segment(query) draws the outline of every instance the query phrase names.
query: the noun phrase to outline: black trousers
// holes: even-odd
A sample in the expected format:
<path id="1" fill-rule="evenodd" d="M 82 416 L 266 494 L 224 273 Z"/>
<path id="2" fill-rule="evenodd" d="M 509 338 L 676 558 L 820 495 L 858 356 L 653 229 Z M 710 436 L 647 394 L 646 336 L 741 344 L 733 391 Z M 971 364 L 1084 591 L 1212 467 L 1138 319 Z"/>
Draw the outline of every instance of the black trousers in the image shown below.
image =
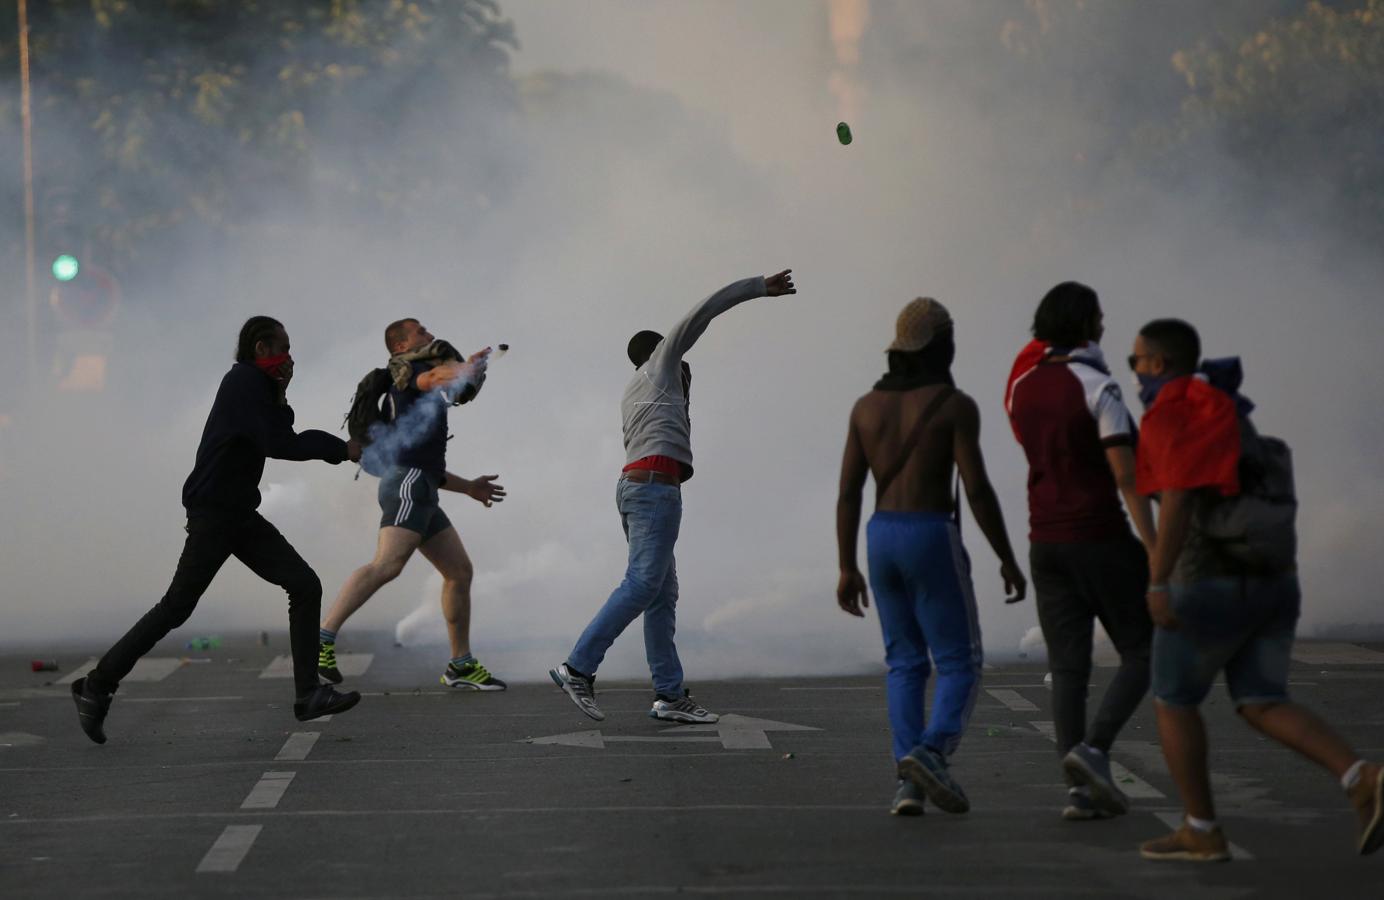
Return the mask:
<path id="1" fill-rule="evenodd" d="M 1063 756 L 1080 741 L 1107 752 L 1147 692 L 1150 684 L 1150 651 L 1153 629 L 1145 598 L 1149 578 L 1148 559 L 1142 544 L 1130 534 L 1111 541 L 1063 544 L 1031 544 L 1030 567 L 1041 628 L 1045 639 L 1052 677 L 1052 704 L 1058 753 Z M 1099 619 L 1120 656 L 1120 665 L 1088 729 L 1086 721 L 1086 702 L 1091 671 L 1094 622 Z"/>
<path id="2" fill-rule="evenodd" d="M 263 579 L 286 590 L 289 600 L 290 639 L 297 696 L 302 697 L 318 686 L 317 666 L 322 585 L 316 574 L 276 528 L 255 511 L 241 513 L 198 515 L 189 518 L 186 528 L 188 535 L 168 592 L 104 656 L 88 677 L 88 686 L 95 691 L 112 694 L 136 663 L 173 629 L 186 622 L 221 567 L 233 555 Z"/>

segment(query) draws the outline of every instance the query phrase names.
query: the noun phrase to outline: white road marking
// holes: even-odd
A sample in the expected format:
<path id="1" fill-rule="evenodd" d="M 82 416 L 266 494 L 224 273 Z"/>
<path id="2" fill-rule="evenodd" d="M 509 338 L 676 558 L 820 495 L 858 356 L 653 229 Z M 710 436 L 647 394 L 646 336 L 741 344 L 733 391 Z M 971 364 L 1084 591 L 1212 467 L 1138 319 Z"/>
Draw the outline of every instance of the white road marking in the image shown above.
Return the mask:
<path id="1" fill-rule="evenodd" d="M 1132 799 L 1166 799 L 1166 794 L 1142 779 L 1118 762 L 1110 760 L 1111 773 L 1121 791 Z M 1056 742 L 1055 725 L 1052 721 L 1034 721 L 1029 724 L 1050 740 Z"/>
<path id="2" fill-rule="evenodd" d="M 373 660 L 373 653 L 337 653 L 338 670 L 346 677 L 358 677 L 366 672 Z M 258 677 L 262 679 L 281 678 L 291 678 L 293 674 L 292 656 L 287 655 L 278 655 L 260 673 Z"/>
<path id="3" fill-rule="evenodd" d="M 596 730 L 522 739 L 515 742 L 537 744 L 552 744 L 603 749 L 607 743 L 618 742 L 660 743 L 669 742 L 720 742 L 725 749 L 773 749 L 766 732 L 797 731 L 821 731 L 819 728 L 731 714 L 722 716 L 717 723 L 678 726 L 666 729 L 658 736 L 607 736 Z M 717 737 L 701 737 L 708 732 L 715 732 Z"/>
<path id="4" fill-rule="evenodd" d="M 291 734 L 276 756 L 274 761 L 300 761 L 306 758 L 320 736 L 320 732 L 297 732 Z"/>
<path id="5" fill-rule="evenodd" d="M 1040 708 L 1013 689 L 991 688 L 986 692 L 1012 711 L 1021 712 L 1035 712 Z"/>
<path id="6" fill-rule="evenodd" d="M 271 771 L 264 774 L 241 805 L 240 809 L 273 809 L 277 806 L 295 775 L 295 772 L 275 772 Z"/>
<path id="7" fill-rule="evenodd" d="M 1183 823 L 1183 817 L 1180 813 L 1164 811 L 1153 813 L 1156 817 L 1173 830 L 1180 828 Z M 1250 861 L 1254 860 L 1254 856 L 1242 847 L 1233 843 L 1227 843 L 1233 860 Z"/>
<path id="8" fill-rule="evenodd" d="M 1296 644 L 1292 651 L 1292 658 L 1297 662 L 1310 665 L 1384 665 L 1384 652 L 1375 651 L 1352 643 L 1327 643 L 1316 643 Z"/>
<path id="9" fill-rule="evenodd" d="M 228 825 L 217 839 L 198 865 L 196 871 L 200 873 L 220 873 L 235 872 L 255 842 L 263 826 L 256 825 Z"/>
<path id="10" fill-rule="evenodd" d="M 129 674 L 121 682 L 160 682 L 173 672 L 182 667 L 182 657 L 146 657 L 139 660 Z M 56 682 L 56 684 L 70 684 L 89 673 L 99 660 L 92 657 Z"/>

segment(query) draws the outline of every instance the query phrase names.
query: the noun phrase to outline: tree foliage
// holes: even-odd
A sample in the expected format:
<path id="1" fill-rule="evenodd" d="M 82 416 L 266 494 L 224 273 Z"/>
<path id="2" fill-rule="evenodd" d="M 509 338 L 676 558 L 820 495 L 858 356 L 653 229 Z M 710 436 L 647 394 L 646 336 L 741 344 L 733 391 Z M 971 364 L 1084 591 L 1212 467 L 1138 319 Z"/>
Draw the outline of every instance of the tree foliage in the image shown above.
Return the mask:
<path id="1" fill-rule="evenodd" d="M 322 219 L 397 218 L 426 209 L 469 203 L 492 183 L 497 161 L 486 135 L 514 104 L 506 66 L 514 34 L 493 0 L 47 0 L 29 3 L 36 166 L 40 205 L 53 189 L 72 193 L 74 209 L 111 265 L 125 264 L 170 236 L 191 229 L 225 235 L 256 223 L 267 209 L 301 208 L 304 217 Z M 19 173 L 19 110 L 15 21 L 0 21 L 0 152 L 8 172 Z M 18 178 L 5 177 L 10 200 L 17 204 Z"/>

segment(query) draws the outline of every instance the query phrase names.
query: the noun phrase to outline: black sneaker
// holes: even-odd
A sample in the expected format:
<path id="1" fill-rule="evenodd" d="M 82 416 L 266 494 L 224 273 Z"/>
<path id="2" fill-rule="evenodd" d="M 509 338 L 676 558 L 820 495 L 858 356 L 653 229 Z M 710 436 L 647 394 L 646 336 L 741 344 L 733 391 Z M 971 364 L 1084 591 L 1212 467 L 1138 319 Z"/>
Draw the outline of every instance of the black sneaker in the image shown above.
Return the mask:
<path id="1" fill-rule="evenodd" d="M 356 690 L 343 693 L 336 691 L 331 685 L 319 685 L 314 691 L 294 704 L 294 714 L 299 721 L 308 721 L 326 715 L 331 715 L 349 710 L 360 701 L 361 696 Z"/>
<path id="2" fill-rule="evenodd" d="M 87 678 L 83 676 L 71 684 L 70 689 L 79 714 L 79 724 L 86 735 L 96 744 L 104 744 L 107 740 L 102 727 L 112 700 L 111 694 L 101 694 L 87 690 Z"/>
<path id="3" fill-rule="evenodd" d="M 670 699 L 660 695 L 656 697 L 648 714 L 652 718 L 680 723 L 703 724 L 717 723 L 720 715 L 710 712 L 692 699 L 688 690 L 681 699 Z"/>

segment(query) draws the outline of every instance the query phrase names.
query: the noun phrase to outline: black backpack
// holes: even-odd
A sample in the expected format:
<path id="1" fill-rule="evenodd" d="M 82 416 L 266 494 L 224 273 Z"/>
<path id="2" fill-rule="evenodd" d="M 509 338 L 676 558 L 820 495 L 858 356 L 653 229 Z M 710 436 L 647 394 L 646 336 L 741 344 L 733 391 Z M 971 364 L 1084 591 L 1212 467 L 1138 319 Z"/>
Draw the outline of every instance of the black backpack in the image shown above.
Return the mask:
<path id="1" fill-rule="evenodd" d="M 1295 522 L 1297 507 L 1291 449 L 1280 439 L 1259 434 L 1247 417 L 1240 416 L 1241 455 L 1238 466 L 1241 493 L 1237 496 L 1203 500 L 1198 521 L 1201 532 L 1218 545 L 1223 554 L 1251 571 L 1274 572 L 1292 568 L 1295 564 L 1297 545 Z"/>
<path id="2" fill-rule="evenodd" d="M 353 396 L 351 406 L 342 423 L 350 438 L 359 442 L 363 448 L 372 442 L 371 427 L 378 423 L 387 423 L 393 420 L 393 403 L 388 397 L 392 382 L 387 368 L 377 368 L 370 371 L 360 382 Z"/>

